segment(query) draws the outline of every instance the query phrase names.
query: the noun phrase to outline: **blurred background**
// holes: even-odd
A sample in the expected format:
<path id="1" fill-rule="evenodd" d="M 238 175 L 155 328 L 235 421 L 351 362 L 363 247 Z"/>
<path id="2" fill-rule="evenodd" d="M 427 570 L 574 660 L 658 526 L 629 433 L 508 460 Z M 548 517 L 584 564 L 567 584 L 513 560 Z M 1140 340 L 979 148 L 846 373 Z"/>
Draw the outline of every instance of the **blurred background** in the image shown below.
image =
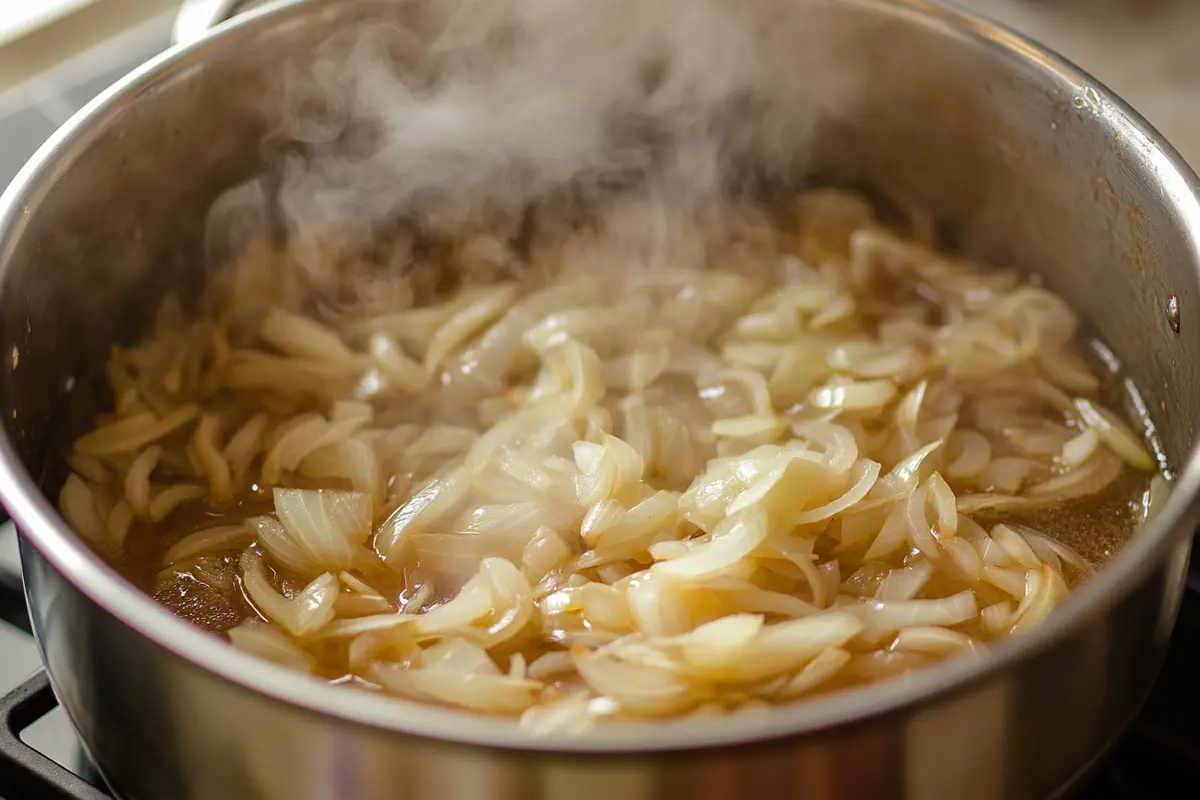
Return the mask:
<path id="1" fill-rule="evenodd" d="M 42 142 L 85 103 L 126 72 L 166 48 L 180 0 L 0 0 L 0 186 L 6 185 Z M 1083 67 L 1140 111 L 1195 166 L 1200 169 L 1200 0 L 959 0 L 959 4 L 1003 23 L 1047 45 Z M 1188 686 L 1200 668 L 1200 580 L 1193 570 L 1193 591 L 1185 605 L 1173 652 L 1146 713 L 1085 796 L 1097 798 L 1145 798 L 1197 796 L 1200 781 L 1200 698 Z M 0 526 L 0 697 L 16 687 L 38 668 L 38 658 L 25 620 L 14 534 Z M 23 739 L 78 773 L 87 773 L 69 725 L 60 711 L 51 712 L 21 734 Z M 0 799 L 14 800 L 0 780 Z"/>

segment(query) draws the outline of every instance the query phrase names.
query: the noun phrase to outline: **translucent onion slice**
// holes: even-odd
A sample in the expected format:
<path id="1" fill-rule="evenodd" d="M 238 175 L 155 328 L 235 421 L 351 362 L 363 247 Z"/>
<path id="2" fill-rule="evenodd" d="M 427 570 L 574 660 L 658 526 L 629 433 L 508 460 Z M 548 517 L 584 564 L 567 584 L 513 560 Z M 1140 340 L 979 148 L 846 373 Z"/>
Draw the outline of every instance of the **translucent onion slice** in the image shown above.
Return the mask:
<path id="1" fill-rule="evenodd" d="M 947 450 L 954 455 L 944 469 L 946 476 L 952 479 L 972 478 L 980 473 L 988 466 L 992 456 L 991 442 L 979 432 L 963 428 L 951 434 L 947 442 Z"/>
<path id="2" fill-rule="evenodd" d="M 962 649 L 976 647 L 976 641 L 966 634 L 943 627 L 933 626 L 915 626 L 900 630 L 889 649 L 923 653 L 934 655 L 946 655 Z"/>
<path id="3" fill-rule="evenodd" d="M 851 653 L 839 647 L 830 647 L 823 651 L 790 679 L 775 695 L 776 700 L 791 700 L 807 694 L 835 677 L 851 660 Z"/>
<path id="4" fill-rule="evenodd" d="M 577 569 L 599 566 L 632 557 L 647 550 L 656 538 L 673 533 L 678 523 L 679 496 L 676 492 L 658 491 L 610 522 L 606 520 L 595 520 L 596 524 L 605 524 L 597 533 L 593 528 L 592 550 L 583 554 L 575 563 Z"/>
<path id="5" fill-rule="evenodd" d="M 471 477 L 467 470 L 460 466 L 452 466 L 431 480 L 407 502 L 392 513 L 379 529 L 375 545 L 388 561 L 399 559 L 404 545 L 406 533 L 434 524 L 457 508 L 466 496 L 470 487 Z"/>
<path id="6" fill-rule="evenodd" d="M 686 586 L 675 582 L 659 580 L 655 575 L 642 572 L 636 575 L 627 582 L 626 597 L 630 611 L 640 632 L 651 638 L 667 637 L 684 634 L 694 627 Z"/>
<path id="7" fill-rule="evenodd" d="M 148 515 L 151 521 L 159 522 L 165 519 L 180 506 L 189 501 L 206 496 L 206 490 L 202 487 L 191 484 L 179 484 L 167 487 L 156 493 L 151 500 L 148 510 Z"/>
<path id="8" fill-rule="evenodd" d="M 318 577 L 290 599 L 283 596 L 271 584 L 263 567 L 261 555 L 254 551 L 246 551 L 241 558 L 240 564 L 243 576 L 243 586 L 249 599 L 266 618 L 280 625 L 295 637 L 302 637 L 314 633 L 333 620 L 335 613 L 334 607 L 339 591 L 338 581 L 332 574 L 326 573 Z"/>
<path id="9" fill-rule="evenodd" d="M 127 471 L 124 483 L 124 493 L 125 497 L 137 516 L 144 518 L 149 515 L 149 507 L 152 491 L 150 477 L 160 461 L 162 454 L 162 448 L 157 445 L 151 445 L 141 452 L 134 460 Z"/>
<path id="10" fill-rule="evenodd" d="M 189 404 L 179 407 L 160 417 L 150 411 L 123 418 L 97 428 L 75 441 L 75 450 L 82 455 L 96 457 L 106 457 L 138 451 L 189 423 L 198 416 L 200 409 L 198 405 Z"/>
<path id="11" fill-rule="evenodd" d="M 712 688 L 700 682 L 692 680 L 677 666 L 665 659 L 651 659 L 642 652 L 603 649 L 595 652 L 572 650 L 575 667 L 581 677 L 592 690 L 601 695 L 612 698 L 624 711 L 635 714 L 658 715 L 679 713 L 695 706 L 712 696 Z"/>
<path id="12" fill-rule="evenodd" d="M 802 618 L 764 626 L 758 635 L 743 651 L 743 658 L 734 666 L 731 679 L 744 682 L 762 680 L 797 669 L 830 647 L 841 647 L 863 630 L 863 623 L 853 615 L 839 611 L 829 611 Z"/>
<path id="13" fill-rule="evenodd" d="M 906 567 L 890 571 L 880 584 L 875 596 L 877 601 L 884 602 L 904 601 L 913 599 L 934 574 L 934 563 L 929 560 L 923 559 Z"/>
<path id="14" fill-rule="evenodd" d="M 824 505 L 792 516 L 790 520 L 793 524 L 802 525 L 830 518 L 851 508 L 864 499 L 874 486 L 879 475 L 881 467 L 879 463 L 866 459 L 860 459 L 852 468 L 851 478 L 853 482 L 850 488 L 844 494 Z"/>
<path id="15" fill-rule="evenodd" d="M 511 563 L 503 559 L 485 558 L 480 563 L 478 573 L 468 581 L 453 599 L 422 614 L 417 618 L 416 629 L 419 634 L 438 637 L 451 636 L 464 637 L 481 642 L 484 646 L 492 647 L 518 635 L 532 618 L 534 606 L 532 589 L 520 571 Z"/>
<path id="16" fill-rule="evenodd" d="M 569 652 L 563 651 L 550 651 L 543 654 L 528 665 L 526 672 L 528 678 L 534 680 L 543 680 L 549 677 L 572 673 L 575 669 L 573 658 Z"/>
<path id="17" fill-rule="evenodd" d="M 455 313 L 438 328 L 429 342 L 424 354 L 423 365 L 427 373 L 433 374 L 454 349 L 464 344 L 486 326 L 500 317 L 516 299 L 516 287 L 511 284 L 501 284 L 481 291 L 468 305 Z"/>
<path id="18" fill-rule="evenodd" d="M 369 339 L 368 350 L 376 367 L 394 388 L 408 394 L 414 394 L 425 388 L 429 381 L 429 375 L 420 363 L 408 357 L 396 342 L 383 333 L 376 333 Z"/>
<path id="19" fill-rule="evenodd" d="M 882 408 L 896 395 L 896 386 L 890 380 L 871 380 L 861 382 L 830 385 L 814 389 L 809 396 L 809 402 L 816 408 L 846 411 L 861 411 Z"/>
<path id="20" fill-rule="evenodd" d="M 1142 441 L 1114 414 L 1102 406 L 1087 399 L 1077 398 L 1074 404 L 1086 424 L 1093 429 L 1108 448 L 1127 463 L 1139 470 L 1150 472 L 1155 470 L 1156 462 L 1147 451 Z"/>
<path id="21" fill-rule="evenodd" d="M 274 306 L 268 313 L 262 324 L 260 332 L 264 339 L 285 355 L 339 363 L 352 362 L 358 357 L 340 338 L 335 332 L 306 317 L 290 313 Z"/>
<path id="22" fill-rule="evenodd" d="M 1057 606 L 1066 598 L 1069 590 L 1062 576 L 1047 565 L 1038 570 L 1031 570 L 1027 575 L 1025 596 L 1014 613 L 1010 632 L 1015 633 L 1026 631 L 1042 623 Z"/>
<path id="23" fill-rule="evenodd" d="M 1009 525 L 1009 527 L 1021 535 L 1033 551 L 1042 562 L 1061 569 L 1061 564 L 1067 564 L 1077 570 L 1085 576 L 1091 576 L 1095 571 L 1094 567 L 1072 549 L 1048 537 L 1022 526 Z"/>
<path id="24" fill-rule="evenodd" d="M 978 611 L 974 594 L 967 590 L 943 599 L 912 600 L 893 602 L 869 602 L 847 606 L 845 610 L 855 615 L 863 624 L 863 636 L 869 639 L 879 638 L 913 626 L 951 626 L 969 621 L 977 617 Z"/>
<path id="25" fill-rule="evenodd" d="M 432 701 L 476 711 L 509 714 L 518 714 L 536 703 L 542 687 L 541 682 L 514 678 L 500 674 L 460 674 L 450 670 L 434 668 L 412 668 L 390 663 L 380 663 L 372 666 L 369 671 L 370 678 L 389 691 L 418 700 Z"/>
<path id="26" fill-rule="evenodd" d="M 760 614 L 733 614 L 700 626 L 690 633 L 664 641 L 663 645 L 670 648 L 677 648 L 684 664 L 699 675 L 714 680 L 722 680 L 736 673 L 737 663 L 743 658 L 745 649 L 753 642 L 762 629 L 764 620 Z"/>
<path id="27" fill-rule="evenodd" d="M 1061 455 L 1062 461 L 1069 466 L 1079 466 L 1091 457 L 1100 442 L 1100 438 L 1095 428 L 1090 427 L 1085 430 L 1065 443 L 1062 448 Z"/>
<path id="28" fill-rule="evenodd" d="M 371 532 L 371 496 L 362 493 L 319 490 L 274 489 L 275 508 L 278 518 L 261 517 L 254 520 L 259 542 L 279 565 L 300 575 L 308 577 L 325 572 L 338 572 L 352 567 L 355 555 Z"/>
<path id="29" fill-rule="evenodd" d="M 60 492 L 59 505 L 64 518 L 73 530 L 86 540 L 96 544 L 104 543 L 105 537 L 105 520 L 97 509 L 96 498 L 86 482 L 74 473 L 70 473 L 67 478 Z"/>
<path id="30" fill-rule="evenodd" d="M 675 559 L 655 564 L 652 568 L 652 573 L 666 579 L 694 581 L 716 576 L 747 556 L 766 540 L 769 522 L 765 511 L 760 508 L 751 508 L 727 518 L 713 533 L 709 541 L 697 547 L 687 554 Z"/>
<path id="31" fill-rule="evenodd" d="M 826 465 L 834 473 L 845 473 L 858 461 L 859 449 L 853 433 L 846 426 L 824 421 L 809 421 L 792 424 L 792 433 L 809 446 L 816 445 L 822 451 Z"/>
<path id="32" fill-rule="evenodd" d="M 227 631 L 227 635 L 232 645 L 238 649 L 275 663 L 305 672 L 311 672 L 315 667 L 315 659 L 307 652 L 277 629 L 258 620 L 251 619 Z"/>
<path id="33" fill-rule="evenodd" d="M 999 524 L 992 528 L 990 535 L 992 540 L 1001 547 L 1011 560 L 1025 569 L 1040 569 L 1042 562 L 1024 538 L 1007 525 Z"/>
<path id="34" fill-rule="evenodd" d="M 163 559 L 164 566 L 198 556 L 222 551 L 243 549 L 253 537 L 250 529 L 244 524 L 237 525 L 223 525 L 202 529 L 182 538 L 169 548 Z"/>

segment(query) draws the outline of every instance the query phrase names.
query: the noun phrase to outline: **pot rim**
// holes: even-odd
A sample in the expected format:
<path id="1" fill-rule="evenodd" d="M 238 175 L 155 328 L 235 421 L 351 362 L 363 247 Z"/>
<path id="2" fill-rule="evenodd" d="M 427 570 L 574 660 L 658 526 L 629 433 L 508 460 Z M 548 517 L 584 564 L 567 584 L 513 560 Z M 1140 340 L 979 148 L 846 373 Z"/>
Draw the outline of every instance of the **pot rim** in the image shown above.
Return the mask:
<path id="1" fill-rule="evenodd" d="M 882 682 L 750 715 L 604 724 L 585 734 L 551 740 L 528 733 L 512 721 L 334 686 L 246 654 L 176 616 L 128 582 L 74 535 L 23 464 L 6 432 L 0 438 L 0 496 L 27 542 L 93 602 L 170 653 L 240 688 L 325 718 L 412 736 L 489 748 L 550 753 L 632 753 L 741 745 L 819 732 L 886 715 L 969 691 L 1001 671 L 1041 653 L 1075 632 L 1093 615 L 1104 613 L 1140 583 L 1190 531 L 1200 511 L 1200 441 L 1193 446 L 1160 514 L 1143 528 L 1093 579 L 1078 589 L 1036 630 L 991 644 L 981 654 L 952 658 L 897 680 Z M 1193 271 L 1200 273 L 1200 180 L 1172 147 L 1144 119 L 1092 77 L 1053 52 L 1005 28 L 959 8 L 921 0 L 839 0 L 848 4 L 873 7 L 946 36 L 969 38 L 1041 73 L 1046 82 L 1088 91 L 1096 124 L 1136 144 L 1148 173 L 1158 185 L 1191 247 Z M 0 292 L 26 212 L 50 175 L 90 139 L 119 104 L 152 83 L 163 72 L 198 62 L 216 47 L 253 39 L 255 30 L 303 13 L 308 0 L 277 0 L 220 26 L 202 40 L 170 49 L 115 83 L 58 130 L 21 171 L 0 198 Z"/>

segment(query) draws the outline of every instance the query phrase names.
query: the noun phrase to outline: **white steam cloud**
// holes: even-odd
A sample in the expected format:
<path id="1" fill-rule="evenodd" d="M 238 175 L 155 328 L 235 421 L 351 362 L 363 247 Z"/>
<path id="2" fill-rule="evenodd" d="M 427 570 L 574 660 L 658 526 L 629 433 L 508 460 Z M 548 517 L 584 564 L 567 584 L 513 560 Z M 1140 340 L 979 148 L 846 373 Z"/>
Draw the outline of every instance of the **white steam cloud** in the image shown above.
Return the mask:
<path id="1" fill-rule="evenodd" d="M 775 0 L 392 0 L 374 3 L 368 20 L 332 33 L 311 63 L 288 65 L 279 98 L 281 123 L 267 145 L 275 155 L 270 178 L 239 187 L 218 201 L 210 217 L 210 242 L 219 256 L 269 223 L 292 234 L 292 250 L 311 273 L 343 269 L 346 262 L 313 245 L 312 231 L 335 232 L 340 242 L 375 248 L 374 268 L 402 269 L 413 260 L 415 239 L 469 229 L 485 230 L 510 246 L 529 237 L 530 227 L 579 226 L 581 219 L 602 232 L 607 257 L 591 260 L 617 270 L 619 260 L 639 268 L 704 257 L 703 235 L 768 188 L 803 176 L 814 126 L 853 100 L 861 76 L 839 65 L 837 31 L 823 29 L 817 1 Z"/>

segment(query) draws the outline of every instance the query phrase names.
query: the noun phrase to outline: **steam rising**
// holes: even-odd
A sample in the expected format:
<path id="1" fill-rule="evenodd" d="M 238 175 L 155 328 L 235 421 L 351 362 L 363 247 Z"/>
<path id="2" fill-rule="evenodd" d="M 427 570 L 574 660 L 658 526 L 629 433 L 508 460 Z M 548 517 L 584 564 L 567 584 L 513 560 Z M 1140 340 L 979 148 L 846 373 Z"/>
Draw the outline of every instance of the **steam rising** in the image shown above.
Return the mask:
<path id="1" fill-rule="evenodd" d="M 331 270 L 348 269 L 329 249 L 332 231 L 340 248 L 372 246 L 392 272 L 412 263 L 415 238 L 485 230 L 509 249 L 529 244 L 531 232 L 585 226 L 601 231 L 589 256 L 577 253 L 579 264 L 644 268 L 705 260 L 712 236 L 770 187 L 801 176 L 814 127 L 853 95 L 858 76 L 831 68 L 838 42 L 813 13 L 815 4 L 781 0 L 604 0 L 586 3 L 557 0 L 396 0 L 371 4 L 367 19 L 330 35 L 311 64 L 289 64 L 280 99 L 281 125 L 266 145 L 271 157 L 270 176 L 232 191 L 213 208 L 209 232 L 215 256 L 224 255 L 265 225 L 290 233 L 293 255 L 319 281 Z"/>

